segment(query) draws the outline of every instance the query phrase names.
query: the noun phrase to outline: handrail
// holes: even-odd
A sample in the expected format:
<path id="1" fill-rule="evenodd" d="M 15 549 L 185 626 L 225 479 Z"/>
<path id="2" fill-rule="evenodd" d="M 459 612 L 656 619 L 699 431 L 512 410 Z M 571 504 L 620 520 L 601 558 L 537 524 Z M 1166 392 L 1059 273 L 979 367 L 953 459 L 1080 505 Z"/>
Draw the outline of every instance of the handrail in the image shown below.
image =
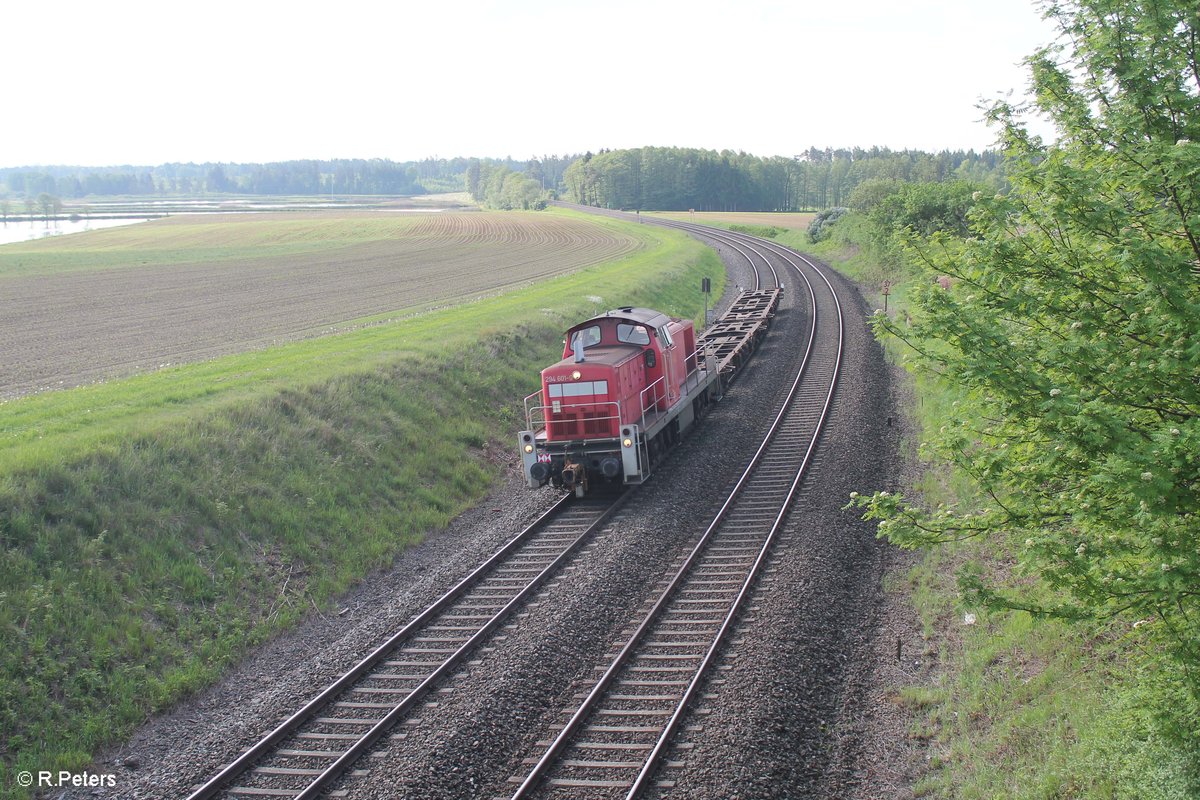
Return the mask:
<path id="1" fill-rule="evenodd" d="M 565 420 L 551 420 L 546 413 L 547 409 L 554 413 L 553 406 L 544 405 L 527 408 L 527 425 L 529 430 L 536 430 L 536 426 L 540 424 L 547 427 L 551 424 L 564 424 L 582 421 L 587 422 L 610 422 L 615 419 L 619 425 L 621 421 L 621 406 L 620 401 L 604 401 L 592 403 L 582 403 L 560 404 L 559 413 L 579 408 L 595 408 L 599 406 L 615 406 L 615 414 L 580 419 L 574 416 Z"/>
<path id="2" fill-rule="evenodd" d="M 641 417 L 641 423 L 644 427 L 646 414 L 649 410 L 657 405 L 660 399 L 656 388 L 661 382 L 665 387 L 665 377 L 664 375 L 641 391 L 639 401 Z M 646 394 L 654 389 L 654 398 L 651 404 L 647 404 L 646 399 Z M 666 395 L 669 399 L 669 388 Z"/>
<path id="3" fill-rule="evenodd" d="M 701 344 L 684 357 L 684 364 L 693 363 L 695 366 L 686 372 L 679 386 L 684 387 L 693 377 L 702 371 L 707 371 L 706 361 L 711 349 L 708 344 Z M 545 403 L 544 388 L 538 390 L 525 397 L 523 403 L 525 409 L 526 425 L 527 429 L 534 430 L 539 420 L 535 413 L 553 407 Z M 640 391 L 639 401 L 641 418 L 640 422 L 644 427 L 646 415 L 653 406 L 646 404 L 646 394 L 652 390 L 656 391 L 652 402 L 655 407 L 663 398 L 656 388 L 661 382 L 665 386 L 665 375 Z M 617 418 L 620 419 L 620 401 L 609 401 L 590 403 L 575 403 L 559 406 L 563 409 L 582 406 L 591 407 L 615 403 L 618 407 Z M 546 417 L 544 412 L 539 421 L 546 425 Z M 669 399 L 670 395 L 669 390 L 663 395 Z M 613 417 L 603 417 L 598 419 L 606 420 Z"/>
<path id="4" fill-rule="evenodd" d="M 545 411 L 549 409 L 551 413 L 559 413 L 579 408 L 594 408 L 600 406 L 616 406 L 616 412 L 614 415 L 599 417 L 591 417 L 587 419 L 599 420 L 620 419 L 620 405 L 619 401 L 602 401 L 604 402 L 590 403 L 563 404 L 559 406 L 561 412 L 555 412 L 552 406 L 545 405 L 539 406 L 535 406 L 530 409 L 531 414 L 540 411 Z M 534 419 L 531 415 L 530 422 Z M 545 421 L 544 415 L 541 419 Z"/>

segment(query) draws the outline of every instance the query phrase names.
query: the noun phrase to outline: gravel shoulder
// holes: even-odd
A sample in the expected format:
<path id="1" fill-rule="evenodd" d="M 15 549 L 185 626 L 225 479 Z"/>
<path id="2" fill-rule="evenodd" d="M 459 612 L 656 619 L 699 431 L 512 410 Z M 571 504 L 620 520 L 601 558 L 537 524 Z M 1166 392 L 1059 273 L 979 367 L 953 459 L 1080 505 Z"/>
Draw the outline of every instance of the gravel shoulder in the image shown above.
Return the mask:
<path id="1" fill-rule="evenodd" d="M 912 683 L 914 671 L 926 669 L 918 621 L 902 585 L 909 559 L 875 538 L 875 527 L 844 508 L 852 491 L 894 490 L 903 478 L 901 398 L 894 393 L 897 379 L 866 324 L 868 310 L 859 293 L 845 280 L 836 278 L 846 317 L 847 348 L 834 414 L 823 433 L 815 464 L 790 515 L 784 534 L 719 667 L 691 721 L 693 729 L 676 738 L 686 749 L 669 756 L 685 765 L 659 774 L 674 783 L 661 796 L 697 798 L 871 798 L 908 796 L 925 760 L 921 745 L 910 738 L 907 713 L 897 701 L 899 688 Z M 902 660 L 896 660 L 896 639 L 900 639 Z"/>
<path id="2" fill-rule="evenodd" d="M 902 689 L 934 686 L 940 679 L 942 668 L 936 645 L 931 642 L 913 602 L 907 576 L 923 556 L 919 553 L 882 545 L 882 578 L 869 620 L 870 626 L 849 655 L 846 684 L 833 726 L 830 760 L 823 779 L 821 796 L 851 800 L 876 800 L 883 797 L 904 800 L 915 797 L 914 788 L 925 772 L 933 753 L 929 741 L 916 731 L 917 714 L 903 702 Z M 888 373 L 889 405 L 898 443 L 916 443 L 920 437 L 908 410 L 914 401 L 910 376 L 896 365 L 884 364 Z M 891 478 L 873 488 L 909 490 L 921 478 L 916 456 L 901 449 L 893 454 Z"/>

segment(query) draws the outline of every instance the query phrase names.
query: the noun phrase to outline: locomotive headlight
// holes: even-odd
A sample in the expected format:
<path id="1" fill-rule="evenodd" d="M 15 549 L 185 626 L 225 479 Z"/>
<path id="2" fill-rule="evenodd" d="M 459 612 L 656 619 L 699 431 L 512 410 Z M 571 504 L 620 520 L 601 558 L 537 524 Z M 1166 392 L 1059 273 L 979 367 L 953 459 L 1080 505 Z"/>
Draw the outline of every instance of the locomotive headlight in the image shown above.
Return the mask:
<path id="1" fill-rule="evenodd" d="M 528 444 L 524 445 L 524 452 L 528 454 L 532 453 L 534 449 L 533 445 L 531 444 Z"/>
<path id="2" fill-rule="evenodd" d="M 624 447 L 632 447 L 633 442 L 631 438 L 627 437 L 623 439 L 622 443 Z"/>
<path id="3" fill-rule="evenodd" d="M 572 379 L 577 380 L 581 379 L 582 373 L 578 370 L 574 370 L 571 374 Z"/>

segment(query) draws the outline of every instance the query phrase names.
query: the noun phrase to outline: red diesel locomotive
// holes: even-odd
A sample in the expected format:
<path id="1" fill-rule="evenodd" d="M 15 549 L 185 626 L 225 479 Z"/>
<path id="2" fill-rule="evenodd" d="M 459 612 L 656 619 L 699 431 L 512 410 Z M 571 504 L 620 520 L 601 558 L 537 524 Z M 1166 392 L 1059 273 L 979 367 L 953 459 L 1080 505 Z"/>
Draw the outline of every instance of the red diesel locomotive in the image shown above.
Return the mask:
<path id="1" fill-rule="evenodd" d="M 519 448 L 528 485 L 533 488 L 549 483 L 582 496 L 597 486 L 643 483 L 664 453 L 721 393 L 721 378 L 712 354 L 698 350 L 693 322 L 675 319 L 651 309 L 627 307 L 613 310 L 576 325 L 567 332 L 562 360 L 542 371 L 542 389 L 525 399 L 527 428 L 519 433 Z"/>

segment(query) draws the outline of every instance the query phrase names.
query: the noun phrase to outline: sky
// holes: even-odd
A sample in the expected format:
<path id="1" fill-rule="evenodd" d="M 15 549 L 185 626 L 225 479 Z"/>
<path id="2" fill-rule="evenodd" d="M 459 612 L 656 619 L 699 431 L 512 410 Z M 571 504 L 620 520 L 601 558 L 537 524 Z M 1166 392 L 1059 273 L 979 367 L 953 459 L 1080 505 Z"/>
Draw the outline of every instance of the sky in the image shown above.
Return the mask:
<path id="1" fill-rule="evenodd" d="M 1019 62 L 1055 37 L 1032 0 L 737 0 L 391 0 L 350 0 L 317 4 L 252 0 L 193 3 L 61 0 L 53 4 L 9 3 L 5 10 L 5 119 L 0 122 L 0 167 L 60 164 L 95 166 L 201 162 L 248 163 L 297 159 L 382 158 L 398 161 L 464 156 L 525 158 L 641 146 L 678 146 L 790 156 L 814 146 L 936 150 L 991 147 L 997 133 L 982 122 L 981 102 L 1025 95 L 1029 72 Z"/>

